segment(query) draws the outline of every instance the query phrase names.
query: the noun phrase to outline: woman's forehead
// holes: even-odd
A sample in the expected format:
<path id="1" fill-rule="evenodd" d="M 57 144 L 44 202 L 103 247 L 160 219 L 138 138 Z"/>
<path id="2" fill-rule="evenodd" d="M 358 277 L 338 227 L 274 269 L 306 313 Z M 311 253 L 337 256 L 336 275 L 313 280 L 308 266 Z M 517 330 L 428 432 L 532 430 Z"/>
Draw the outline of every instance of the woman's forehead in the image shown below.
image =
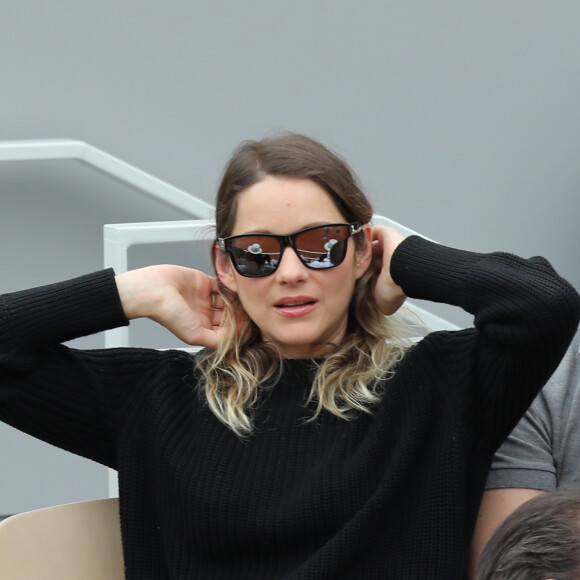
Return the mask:
<path id="1" fill-rule="evenodd" d="M 248 188 L 239 194 L 237 199 L 235 220 L 232 235 L 251 232 L 266 231 L 287 233 L 322 223 L 341 222 L 345 219 L 332 198 L 321 186 L 311 180 L 274 177 L 270 177 Z"/>

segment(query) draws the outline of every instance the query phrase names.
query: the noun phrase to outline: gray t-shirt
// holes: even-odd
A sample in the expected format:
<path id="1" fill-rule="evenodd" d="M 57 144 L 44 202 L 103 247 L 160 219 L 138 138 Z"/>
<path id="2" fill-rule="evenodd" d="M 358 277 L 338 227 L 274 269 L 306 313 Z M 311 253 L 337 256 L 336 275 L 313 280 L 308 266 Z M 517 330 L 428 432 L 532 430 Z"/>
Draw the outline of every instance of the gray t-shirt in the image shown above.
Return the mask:
<path id="1" fill-rule="evenodd" d="M 486 485 L 487 489 L 509 487 L 539 489 L 549 491 L 559 487 L 565 487 L 580 484 L 580 328 L 561 363 L 529 409 L 496 453 Z"/>

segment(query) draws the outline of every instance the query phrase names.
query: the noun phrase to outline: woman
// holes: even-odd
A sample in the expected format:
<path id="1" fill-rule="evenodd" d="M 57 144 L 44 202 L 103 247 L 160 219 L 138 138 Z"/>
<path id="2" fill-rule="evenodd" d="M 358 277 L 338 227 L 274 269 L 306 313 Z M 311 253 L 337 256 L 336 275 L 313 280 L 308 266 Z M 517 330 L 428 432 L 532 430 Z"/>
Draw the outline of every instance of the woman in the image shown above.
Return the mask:
<path id="1" fill-rule="evenodd" d="M 392 229 L 369 226 L 372 209 L 344 162 L 321 145 L 297 134 L 242 144 L 226 167 L 216 204 L 217 239 L 213 249 L 217 280 L 198 271 L 172 266 L 154 266 L 118 275 L 105 271 L 58 284 L 4 296 L 0 301 L 2 326 L 0 398 L 0 418 L 24 431 L 118 470 L 126 573 L 128 579 L 243 578 L 461 578 L 475 516 L 493 451 L 511 429 L 560 360 L 579 322 L 580 298 L 541 258 L 526 260 L 505 253 L 479 254 L 444 247 L 415 236 L 405 239 Z M 122 325 L 139 316 L 154 319 L 188 343 L 208 347 L 193 358 L 183 352 L 136 349 L 78 351 L 60 345 L 64 340 Z M 457 305 L 474 314 L 475 329 L 432 334 L 408 348 L 390 318 L 408 296 Z"/>

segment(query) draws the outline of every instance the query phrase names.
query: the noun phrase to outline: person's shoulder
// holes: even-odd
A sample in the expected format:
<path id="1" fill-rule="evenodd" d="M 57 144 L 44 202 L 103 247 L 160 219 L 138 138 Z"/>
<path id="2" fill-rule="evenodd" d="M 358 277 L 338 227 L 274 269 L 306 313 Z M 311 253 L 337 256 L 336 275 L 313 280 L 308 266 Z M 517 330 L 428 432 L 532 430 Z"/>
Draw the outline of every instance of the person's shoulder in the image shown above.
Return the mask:
<path id="1" fill-rule="evenodd" d="M 543 399 L 548 407 L 552 407 L 556 405 L 560 406 L 564 405 L 568 405 L 571 398 L 580 399 L 580 330 L 578 330 L 575 335 L 570 345 L 557 368 L 544 386 L 537 399 Z"/>

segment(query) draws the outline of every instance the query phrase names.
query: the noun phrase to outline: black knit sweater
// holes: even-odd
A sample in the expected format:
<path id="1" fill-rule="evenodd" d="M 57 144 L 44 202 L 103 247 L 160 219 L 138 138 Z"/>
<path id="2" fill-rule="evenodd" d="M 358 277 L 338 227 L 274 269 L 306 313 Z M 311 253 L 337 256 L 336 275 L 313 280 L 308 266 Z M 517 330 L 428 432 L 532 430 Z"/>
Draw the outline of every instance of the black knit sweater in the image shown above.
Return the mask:
<path id="1" fill-rule="evenodd" d="M 0 298 L 0 419 L 53 444 L 119 470 L 121 518 L 127 578 L 131 580 L 252 579 L 461 579 L 466 553 L 492 452 L 520 417 L 558 363 L 579 323 L 580 303 L 577 293 L 541 258 L 526 260 L 505 253 L 479 254 L 447 248 L 413 236 L 400 245 L 392 259 L 392 275 L 408 296 L 454 304 L 474 314 L 475 328 L 454 332 L 433 332 L 409 351 L 392 379 L 384 382 L 382 399 L 373 413 L 348 422 L 324 412 L 315 422 L 304 421 L 313 411 L 304 405 L 312 381 L 312 360 L 286 360 L 280 382 L 263 396 L 255 419 L 256 433 L 243 442 L 213 416 L 195 385 L 194 358 L 184 352 L 131 349 L 80 351 L 58 344 L 72 338 L 127 324 L 110 270 Z"/>

